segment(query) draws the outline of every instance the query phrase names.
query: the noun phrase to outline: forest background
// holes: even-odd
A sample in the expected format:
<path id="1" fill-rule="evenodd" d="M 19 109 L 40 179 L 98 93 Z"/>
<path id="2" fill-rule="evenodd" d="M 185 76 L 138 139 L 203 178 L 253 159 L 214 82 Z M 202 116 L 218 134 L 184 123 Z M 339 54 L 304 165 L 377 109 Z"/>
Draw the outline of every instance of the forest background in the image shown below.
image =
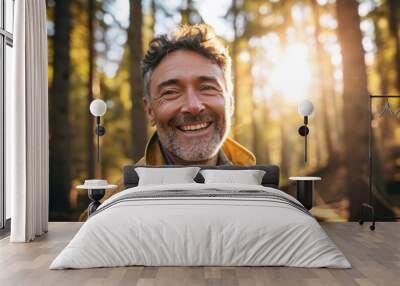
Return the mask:
<path id="1" fill-rule="evenodd" d="M 228 48 L 232 57 L 235 106 L 231 136 L 256 154 L 258 164 L 277 164 L 281 170 L 281 189 L 293 194 L 296 188 L 288 176 L 311 175 L 321 176 L 323 180 L 316 185 L 314 215 L 321 220 L 355 220 L 359 216 L 361 203 L 368 200 L 368 166 L 369 94 L 400 95 L 400 1 L 393 0 L 192 0 L 47 0 L 48 23 L 50 139 L 50 220 L 75 221 L 88 204 L 87 194 L 76 189 L 86 178 L 104 177 L 111 183 L 122 184 L 122 166 L 133 164 L 143 155 L 146 142 L 153 131 L 147 122 L 142 103 L 143 84 L 140 72 L 140 61 L 152 37 L 169 32 L 181 24 L 206 23 L 212 27 Z M 374 193 L 378 216 L 400 215 L 400 130 L 396 110 L 400 107 L 398 99 L 374 101 L 372 108 Z M 109 109 L 103 119 L 107 131 L 102 140 L 102 168 L 96 167 L 94 126 L 94 118 L 89 112 L 89 104 L 95 97 L 105 100 Z M 297 105 L 304 97 L 314 102 L 315 112 L 310 119 L 309 162 L 304 163 L 303 140 L 296 131 L 303 121 L 297 111 Z"/>

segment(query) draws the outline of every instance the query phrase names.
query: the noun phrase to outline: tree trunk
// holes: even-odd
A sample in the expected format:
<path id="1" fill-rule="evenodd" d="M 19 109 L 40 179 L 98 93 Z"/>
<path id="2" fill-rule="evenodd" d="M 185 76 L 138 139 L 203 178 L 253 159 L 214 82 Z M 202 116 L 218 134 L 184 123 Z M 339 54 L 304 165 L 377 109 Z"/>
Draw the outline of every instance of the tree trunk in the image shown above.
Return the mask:
<path id="1" fill-rule="evenodd" d="M 361 42 L 362 38 L 360 27 L 360 19 L 358 13 L 358 4 L 356 0 L 337 0 L 336 4 L 336 8 L 338 23 L 338 34 L 341 47 L 343 61 L 343 100 L 344 104 L 343 108 L 344 122 L 344 161 L 347 172 L 346 177 L 346 182 L 348 195 L 350 202 L 350 220 L 356 220 L 360 214 L 361 203 L 364 202 L 368 193 L 368 187 L 366 178 L 368 165 L 368 100 L 367 82 L 366 67 L 364 59 L 364 53 Z"/>
<path id="2" fill-rule="evenodd" d="M 290 143 L 289 142 L 288 137 L 286 133 L 287 131 L 286 124 L 287 120 L 285 114 L 281 117 L 282 119 L 279 125 L 280 125 L 280 155 L 281 159 L 280 164 L 281 176 L 285 178 L 289 177 L 289 152 L 290 148 L 288 148 Z"/>
<path id="3" fill-rule="evenodd" d="M 71 177 L 69 165 L 70 161 L 69 97 L 70 79 L 70 34 L 71 26 L 70 1 L 57 0 L 55 7 L 55 26 L 54 43 L 53 66 L 53 80 L 50 101 L 50 163 L 50 191 L 49 196 L 50 212 L 52 212 L 51 219 L 60 219 L 60 212 L 66 212 L 70 208 L 69 201 L 69 195 L 71 184 Z"/>
<path id="4" fill-rule="evenodd" d="M 185 7 L 184 7 L 180 10 L 181 16 L 181 25 L 187 25 L 192 24 L 191 22 L 190 15 L 191 17 L 192 0 L 186 0 Z"/>
<path id="5" fill-rule="evenodd" d="M 309 143 L 308 142 L 308 146 L 309 150 L 308 151 L 310 162 L 313 157 L 313 151 L 315 150 L 316 167 L 318 169 L 322 168 L 322 147 L 321 149 L 322 144 L 321 143 L 325 138 L 324 139 L 325 132 L 324 128 L 325 128 L 323 120 L 322 121 L 322 122 L 318 120 L 314 120 L 314 128 L 310 129 L 310 134 L 307 139 Z M 320 104 L 316 104 L 316 109 L 319 110 L 323 109 Z M 311 138 L 315 139 L 312 142 Z"/>
<path id="6" fill-rule="evenodd" d="M 263 110 L 262 125 L 264 129 L 267 134 L 263 136 L 263 162 L 266 164 L 271 164 L 271 157 L 270 152 L 271 152 L 270 148 L 271 144 L 270 143 L 271 139 L 268 130 L 269 130 L 268 126 L 271 126 L 271 123 L 269 119 L 269 112 L 270 114 L 269 108 L 269 104 L 268 99 L 265 98 L 263 101 L 262 108 Z"/>
<path id="7" fill-rule="evenodd" d="M 386 42 L 382 34 L 378 25 L 378 19 L 374 19 L 375 30 L 375 34 L 377 50 L 377 71 L 379 75 L 380 81 L 380 91 L 382 95 L 388 95 L 389 89 L 389 81 L 388 74 L 389 74 L 388 67 L 391 65 L 385 59 L 385 51 L 386 53 L 385 44 Z M 380 124 L 381 141 L 383 144 L 383 148 L 380 148 L 380 152 L 383 153 L 382 159 L 384 163 L 389 157 L 390 146 L 393 142 L 393 131 L 394 129 L 392 117 L 388 114 L 385 114 L 382 119 L 382 124 Z M 379 110 L 383 110 L 385 106 L 386 102 L 385 100 L 380 100 Z M 399 47 L 396 47 L 396 55 L 398 52 Z M 396 72 L 399 74 L 399 71 Z"/>
<path id="8" fill-rule="evenodd" d="M 340 161 L 341 159 L 340 155 L 342 150 L 342 143 L 341 138 L 343 138 L 342 133 L 343 128 L 342 119 L 338 104 L 338 95 L 336 91 L 335 92 L 335 87 L 334 70 L 332 65 L 330 56 L 324 53 L 323 61 L 323 65 L 326 71 L 326 79 L 325 86 L 327 94 L 327 98 L 329 99 L 328 104 L 331 108 L 331 137 L 334 143 L 334 151 L 337 156 L 337 160 Z"/>
<path id="9" fill-rule="evenodd" d="M 237 129 L 239 120 L 238 115 L 238 105 L 239 101 L 238 94 L 238 62 L 237 58 L 238 54 L 238 34 L 237 19 L 238 13 L 237 0 L 232 0 L 233 26 L 234 34 L 234 38 L 232 44 L 232 51 L 231 55 L 232 61 L 232 65 L 233 87 L 233 92 L 234 108 L 232 124 L 232 137 L 237 140 L 238 138 L 237 133 L 240 133 Z"/>
<path id="10" fill-rule="evenodd" d="M 87 103 L 87 118 L 88 122 L 87 137 L 87 152 L 88 156 L 87 158 L 88 178 L 95 178 L 96 175 L 100 175 L 95 170 L 94 151 L 95 147 L 94 142 L 94 119 L 93 115 L 89 111 L 89 107 L 94 98 L 93 93 L 93 86 L 95 67 L 94 62 L 95 58 L 94 41 L 95 21 L 94 17 L 95 11 L 95 6 L 94 0 L 89 0 L 88 5 L 88 49 L 89 53 L 88 58 L 88 64 L 89 68 L 88 73 L 88 79 L 87 88 L 88 92 Z"/>
<path id="11" fill-rule="evenodd" d="M 260 146 L 260 141 L 261 137 L 258 130 L 257 117 L 257 103 L 254 97 L 253 95 L 251 105 L 252 109 L 251 114 L 251 120 L 252 140 L 252 150 L 257 159 L 261 157 Z"/>
<path id="12" fill-rule="evenodd" d="M 279 100 L 274 102 L 279 102 L 275 108 L 279 109 L 280 115 L 280 141 L 281 147 L 280 151 L 281 159 L 280 166 L 281 172 L 281 176 L 285 178 L 289 177 L 291 161 L 290 160 L 291 155 L 290 154 L 291 146 L 290 138 L 287 133 L 288 129 L 287 125 L 289 121 L 287 113 L 285 110 L 285 97 L 281 94 L 276 94 Z M 278 34 L 280 42 L 280 47 L 281 51 L 286 51 L 288 45 L 288 41 L 286 33 L 288 27 L 290 27 L 292 23 L 292 19 L 289 9 L 285 9 L 283 14 L 284 20 L 281 31 L 280 30 Z"/>
<path id="13" fill-rule="evenodd" d="M 333 144 L 331 136 L 331 125 L 329 120 L 328 99 L 328 91 L 326 87 L 327 78 L 326 77 L 326 71 L 323 65 L 323 61 L 324 53 L 323 49 L 319 40 L 320 32 L 319 15 L 318 4 L 316 0 L 311 0 L 311 5 L 313 13 L 315 26 L 314 41 L 315 39 L 316 56 L 317 64 L 316 62 L 317 71 L 316 75 L 317 79 L 317 87 L 319 91 L 321 96 L 322 118 L 322 123 L 324 139 L 327 150 L 329 157 L 329 161 L 332 162 L 337 159 L 336 153 L 333 147 Z"/>
<path id="14" fill-rule="evenodd" d="M 185 4 L 183 6 L 180 10 L 181 18 L 181 25 L 192 25 L 202 23 L 204 23 L 204 21 L 200 14 L 197 10 L 194 4 L 193 0 L 185 0 Z"/>
<path id="15" fill-rule="evenodd" d="M 396 48 L 395 56 L 396 78 L 396 88 L 399 95 L 400 91 L 400 41 L 399 37 L 400 5 L 399 1 L 388 0 L 389 10 L 389 23 L 390 31 L 392 36 L 395 40 Z M 386 70 L 387 66 L 385 62 L 385 54 L 384 45 L 386 41 L 382 36 L 377 23 L 376 23 L 375 27 L 377 42 L 377 48 L 378 64 L 377 66 L 380 77 L 380 83 L 381 91 L 382 95 L 388 95 L 388 91 L 389 79 L 388 77 L 389 71 Z M 395 123 L 392 117 L 385 114 L 381 128 L 382 132 L 382 141 L 388 145 L 393 142 L 394 136 L 393 132 Z M 385 101 L 383 99 L 381 103 L 381 108 L 384 108 Z M 384 152 L 391 150 L 388 147 Z M 388 155 L 383 157 L 387 159 Z"/>
<path id="16" fill-rule="evenodd" d="M 151 21 L 150 30 L 152 34 L 153 38 L 155 34 L 156 15 L 157 6 L 156 4 L 156 0 L 151 0 L 150 4 L 151 10 Z"/>
<path id="17" fill-rule="evenodd" d="M 389 26 L 391 34 L 393 37 L 395 41 L 396 47 L 395 59 L 396 71 L 396 84 L 397 92 L 400 93 L 400 41 L 399 32 L 400 10 L 400 5 L 399 0 L 388 0 L 389 9 Z"/>
<path id="18" fill-rule="evenodd" d="M 137 161 L 143 156 L 146 144 L 147 136 L 147 120 L 143 105 L 143 98 L 144 90 L 140 67 L 140 63 L 143 55 L 142 17 L 142 4 L 141 0 L 130 0 L 130 24 L 128 32 L 128 39 L 130 62 L 130 75 L 132 110 L 131 116 L 132 140 L 133 145 L 132 148 L 132 160 Z"/>

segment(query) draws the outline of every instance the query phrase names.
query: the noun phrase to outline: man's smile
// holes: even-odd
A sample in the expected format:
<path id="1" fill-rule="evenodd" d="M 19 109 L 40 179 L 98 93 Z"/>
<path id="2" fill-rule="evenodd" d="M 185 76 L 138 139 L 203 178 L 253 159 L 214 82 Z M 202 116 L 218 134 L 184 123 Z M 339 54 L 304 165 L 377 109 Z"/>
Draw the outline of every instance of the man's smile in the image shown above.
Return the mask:
<path id="1" fill-rule="evenodd" d="M 191 132 L 203 130 L 208 128 L 212 123 L 213 122 L 196 122 L 198 123 L 194 123 L 182 125 L 176 126 L 180 131 L 185 132 Z"/>

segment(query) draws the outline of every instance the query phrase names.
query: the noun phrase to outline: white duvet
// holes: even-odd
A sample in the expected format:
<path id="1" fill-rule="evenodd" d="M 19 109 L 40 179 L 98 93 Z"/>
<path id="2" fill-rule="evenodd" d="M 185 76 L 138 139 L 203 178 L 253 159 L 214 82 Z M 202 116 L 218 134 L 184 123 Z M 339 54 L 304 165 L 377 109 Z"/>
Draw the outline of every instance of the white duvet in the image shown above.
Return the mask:
<path id="1" fill-rule="evenodd" d="M 252 185 L 226 184 L 194 184 L 187 184 L 156 186 L 144 186 L 128 189 L 113 196 L 103 203 L 96 214 L 89 218 L 72 240 L 50 265 L 50 269 L 108 267 L 135 265 L 158 266 L 279 266 L 351 268 L 350 264 L 313 217 L 290 204 L 283 202 L 288 201 L 299 204 L 294 198 L 276 189 Z M 222 191 L 263 191 L 267 195 L 272 195 L 272 199 L 230 196 L 226 197 L 199 197 L 181 196 L 124 200 L 122 198 L 142 192 L 157 191 L 164 192 L 169 190 L 194 191 L 205 193 L 209 190 Z M 280 197 L 285 200 L 276 200 L 274 197 Z"/>

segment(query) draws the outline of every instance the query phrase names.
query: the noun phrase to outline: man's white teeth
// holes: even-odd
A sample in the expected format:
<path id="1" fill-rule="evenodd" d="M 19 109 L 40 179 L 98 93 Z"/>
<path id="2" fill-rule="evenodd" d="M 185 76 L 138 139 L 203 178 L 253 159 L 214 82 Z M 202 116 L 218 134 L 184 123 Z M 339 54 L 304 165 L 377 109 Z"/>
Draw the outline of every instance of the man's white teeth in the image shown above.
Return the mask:
<path id="1" fill-rule="evenodd" d="M 202 124 L 187 125 L 181 126 L 181 129 L 185 131 L 192 131 L 202 129 L 206 127 L 208 127 L 208 123 L 200 123 Z"/>

